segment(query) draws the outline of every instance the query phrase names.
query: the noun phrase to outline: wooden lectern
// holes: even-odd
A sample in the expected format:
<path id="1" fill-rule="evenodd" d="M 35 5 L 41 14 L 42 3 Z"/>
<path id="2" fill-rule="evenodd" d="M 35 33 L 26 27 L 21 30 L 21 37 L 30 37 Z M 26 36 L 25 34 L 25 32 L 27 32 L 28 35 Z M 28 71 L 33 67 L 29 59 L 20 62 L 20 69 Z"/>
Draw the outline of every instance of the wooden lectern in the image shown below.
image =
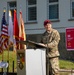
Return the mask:
<path id="1" fill-rule="evenodd" d="M 37 43 L 33 41 L 28 40 L 26 41 L 18 41 L 18 43 L 24 44 L 28 46 L 30 46 L 34 48 L 47 48 L 39 43 Z"/>

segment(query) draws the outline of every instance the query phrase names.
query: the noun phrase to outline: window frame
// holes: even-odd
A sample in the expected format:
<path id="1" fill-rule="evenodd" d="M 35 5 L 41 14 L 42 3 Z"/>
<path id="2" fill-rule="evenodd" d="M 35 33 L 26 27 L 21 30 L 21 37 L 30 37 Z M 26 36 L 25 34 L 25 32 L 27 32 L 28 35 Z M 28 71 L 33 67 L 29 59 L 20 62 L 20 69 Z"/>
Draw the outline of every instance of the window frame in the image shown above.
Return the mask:
<path id="1" fill-rule="evenodd" d="M 28 0 L 26 0 L 26 5 L 27 3 L 26 7 L 27 13 L 26 12 L 27 16 L 26 15 L 27 18 L 27 22 L 37 22 L 37 0 L 36 0 L 36 4 L 30 5 L 28 5 Z M 28 12 L 29 12 L 28 9 L 29 8 L 31 7 L 36 7 L 36 20 L 29 20 L 28 15 L 29 17 Z"/>
<path id="2" fill-rule="evenodd" d="M 70 11 L 71 15 L 71 19 L 74 19 L 74 16 L 72 16 L 73 13 L 72 8 L 73 10 L 72 6 L 72 2 L 74 2 L 74 0 L 71 0 L 71 8 L 70 6 L 71 10 Z"/>
<path id="3" fill-rule="evenodd" d="M 48 16 L 48 19 L 50 19 L 52 21 L 59 20 L 59 4 L 59 0 L 58 1 L 58 2 L 50 2 L 49 4 L 49 0 L 48 1 L 48 9 L 47 7 L 48 11 L 47 10 L 48 14 L 47 12 Z M 58 5 L 58 13 L 57 11 L 58 15 L 58 18 L 52 19 L 49 18 L 50 17 L 49 12 L 50 14 L 49 10 L 49 6 L 52 5 Z"/>

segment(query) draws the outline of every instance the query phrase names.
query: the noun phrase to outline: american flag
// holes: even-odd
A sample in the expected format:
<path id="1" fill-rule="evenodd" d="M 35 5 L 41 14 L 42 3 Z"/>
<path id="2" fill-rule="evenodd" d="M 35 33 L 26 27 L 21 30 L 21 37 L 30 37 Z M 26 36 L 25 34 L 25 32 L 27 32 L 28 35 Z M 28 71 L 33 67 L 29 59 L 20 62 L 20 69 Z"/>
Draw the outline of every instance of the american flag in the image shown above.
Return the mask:
<path id="1" fill-rule="evenodd" d="M 6 22 L 5 16 L 5 12 L 4 10 L 3 15 L 1 27 L 1 34 L 0 41 L 1 39 L 0 43 L 1 41 L 1 46 L 0 44 L 1 48 L 0 52 L 2 52 L 4 50 L 8 48 L 8 26 Z"/>

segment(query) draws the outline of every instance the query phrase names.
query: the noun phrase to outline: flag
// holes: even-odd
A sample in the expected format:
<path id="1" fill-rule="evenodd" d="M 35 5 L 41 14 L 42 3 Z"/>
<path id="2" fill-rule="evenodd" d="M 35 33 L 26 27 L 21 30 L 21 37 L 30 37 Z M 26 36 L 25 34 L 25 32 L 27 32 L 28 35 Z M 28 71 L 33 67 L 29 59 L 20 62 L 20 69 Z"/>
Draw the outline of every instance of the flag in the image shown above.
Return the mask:
<path id="1" fill-rule="evenodd" d="M 25 41 L 26 39 L 26 35 L 25 31 L 24 22 L 22 16 L 22 12 L 20 10 L 20 14 L 19 23 L 19 40 L 21 41 Z M 26 49 L 26 45 L 20 44 L 20 49 Z"/>
<path id="2" fill-rule="evenodd" d="M 22 71 L 23 75 L 26 75 L 26 45 L 22 44 L 19 44 L 19 50 L 17 52 L 17 64 L 18 62 L 17 71 L 18 75 L 20 75 L 20 71 L 21 73 Z M 26 40 L 26 36 L 24 24 L 22 16 L 22 12 L 20 10 L 19 17 L 19 40 L 21 41 L 25 41 Z"/>
<path id="3" fill-rule="evenodd" d="M 2 52 L 4 50 L 8 48 L 8 26 L 6 22 L 5 15 L 5 10 L 4 10 L 2 19 L 1 28 L 1 39 L 0 37 L 1 41 L 0 45 L 1 43 L 1 48 L 0 52 Z"/>
<path id="4" fill-rule="evenodd" d="M 16 49 L 19 49 L 19 44 L 16 42 L 19 41 L 19 28 L 17 18 L 17 14 L 15 9 L 14 11 L 14 20 L 13 31 L 14 39 L 14 43 L 16 47 Z"/>
<path id="5" fill-rule="evenodd" d="M 12 46 L 13 44 L 13 28 L 12 15 L 10 9 L 9 11 L 9 21 L 8 30 L 9 42 L 9 46 Z"/>

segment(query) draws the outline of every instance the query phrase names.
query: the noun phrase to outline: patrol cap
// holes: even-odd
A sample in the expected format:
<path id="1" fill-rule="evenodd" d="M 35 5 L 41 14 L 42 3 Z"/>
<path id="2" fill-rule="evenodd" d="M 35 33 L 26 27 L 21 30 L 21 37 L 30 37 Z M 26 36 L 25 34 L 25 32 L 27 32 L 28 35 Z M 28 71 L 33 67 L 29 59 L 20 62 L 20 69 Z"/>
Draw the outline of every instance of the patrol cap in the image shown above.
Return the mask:
<path id="1" fill-rule="evenodd" d="M 46 23 L 50 23 L 51 25 L 51 21 L 49 20 L 45 20 L 44 22 L 44 26 L 48 24 Z"/>

